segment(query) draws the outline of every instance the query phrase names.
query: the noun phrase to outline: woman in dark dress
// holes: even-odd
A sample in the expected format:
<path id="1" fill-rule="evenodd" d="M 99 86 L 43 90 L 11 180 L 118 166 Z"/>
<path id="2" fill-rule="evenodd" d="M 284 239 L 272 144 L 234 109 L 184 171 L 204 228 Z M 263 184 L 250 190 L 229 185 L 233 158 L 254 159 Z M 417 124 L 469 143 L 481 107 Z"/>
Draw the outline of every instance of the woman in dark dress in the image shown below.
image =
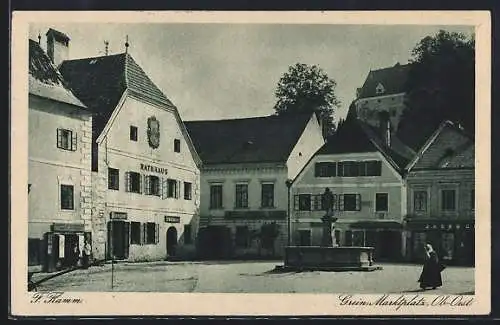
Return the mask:
<path id="1" fill-rule="evenodd" d="M 430 288 L 435 289 L 438 287 L 442 286 L 441 272 L 443 269 L 442 265 L 439 260 L 437 255 L 433 248 L 430 244 L 426 244 L 425 247 L 426 254 L 422 272 L 418 281 L 422 289 Z"/>

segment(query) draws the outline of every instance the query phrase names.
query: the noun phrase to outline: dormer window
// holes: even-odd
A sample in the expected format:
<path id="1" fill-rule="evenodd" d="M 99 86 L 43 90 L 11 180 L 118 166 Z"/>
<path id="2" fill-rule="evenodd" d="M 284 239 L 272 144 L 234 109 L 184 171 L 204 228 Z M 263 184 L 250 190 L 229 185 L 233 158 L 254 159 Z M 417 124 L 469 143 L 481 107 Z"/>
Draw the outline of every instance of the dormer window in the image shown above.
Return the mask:
<path id="1" fill-rule="evenodd" d="M 379 83 L 376 88 L 376 94 L 382 94 L 386 91 L 385 90 L 384 86 L 380 83 Z"/>

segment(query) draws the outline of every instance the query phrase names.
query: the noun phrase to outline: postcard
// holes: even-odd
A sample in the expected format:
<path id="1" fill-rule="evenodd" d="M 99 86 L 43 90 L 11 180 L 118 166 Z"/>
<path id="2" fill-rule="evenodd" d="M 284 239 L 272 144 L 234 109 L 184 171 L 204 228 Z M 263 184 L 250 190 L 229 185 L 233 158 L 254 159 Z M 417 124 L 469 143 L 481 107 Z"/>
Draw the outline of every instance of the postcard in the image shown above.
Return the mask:
<path id="1" fill-rule="evenodd" d="M 109 315 L 252 316 L 483 315 L 490 313 L 490 162 L 491 22 L 489 12 L 481 11 L 181 12 L 48 12 L 13 12 L 11 59 L 11 126 L 10 304 L 11 316 L 105 316 Z"/>

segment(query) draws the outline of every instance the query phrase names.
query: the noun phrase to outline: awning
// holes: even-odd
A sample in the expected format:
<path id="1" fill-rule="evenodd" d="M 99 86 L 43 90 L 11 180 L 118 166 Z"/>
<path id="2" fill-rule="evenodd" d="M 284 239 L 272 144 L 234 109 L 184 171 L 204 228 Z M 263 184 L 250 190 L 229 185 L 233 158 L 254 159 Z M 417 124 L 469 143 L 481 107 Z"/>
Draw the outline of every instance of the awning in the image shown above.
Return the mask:
<path id="1" fill-rule="evenodd" d="M 357 222 L 353 222 L 349 224 L 350 228 L 355 229 L 369 229 L 390 230 L 402 230 L 402 225 L 400 222 L 394 221 L 359 221 Z"/>
<path id="2" fill-rule="evenodd" d="M 475 221 L 470 219 L 457 219 L 451 220 L 448 218 L 445 219 L 441 218 L 432 219 L 428 218 L 420 218 L 416 219 L 411 219 L 406 221 L 405 225 L 405 229 L 410 230 L 442 230 L 446 231 L 475 229 L 474 228 Z"/>

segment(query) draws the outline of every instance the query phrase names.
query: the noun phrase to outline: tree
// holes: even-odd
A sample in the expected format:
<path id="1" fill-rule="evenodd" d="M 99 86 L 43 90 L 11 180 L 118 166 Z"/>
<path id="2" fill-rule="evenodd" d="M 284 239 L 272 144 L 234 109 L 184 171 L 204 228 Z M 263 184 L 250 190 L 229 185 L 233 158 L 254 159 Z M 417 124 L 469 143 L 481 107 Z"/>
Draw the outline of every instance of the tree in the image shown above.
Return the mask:
<path id="1" fill-rule="evenodd" d="M 463 126 L 469 132 L 474 133 L 475 114 L 475 41 L 473 37 L 468 37 L 463 34 L 441 30 L 435 35 L 426 37 L 418 42 L 412 52 L 411 63 L 406 87 L 407 91 L 406 108 L 402 115 L 398 130 L 400 138 L 414 148 L 418 148 L 429 134 L 434 131 L 443 120 L 448 119 Z"/>
<path id="2" fill-rule="evenodd" d="M 328 76 L 321 68 L 316 65 L 309 66 L 309 65 L 298 63 L 288 69 L 279 80 L 275 94 L 277 101 L 274 107 L 278 115 L 308 112 L 315 112 L 318 118 L 322 123 L 324 136 L 330 135 L 335 130 L 334 119 L 334 114 L 340 102 L 335 95 L 336 82 L 328 77 Z"/>

